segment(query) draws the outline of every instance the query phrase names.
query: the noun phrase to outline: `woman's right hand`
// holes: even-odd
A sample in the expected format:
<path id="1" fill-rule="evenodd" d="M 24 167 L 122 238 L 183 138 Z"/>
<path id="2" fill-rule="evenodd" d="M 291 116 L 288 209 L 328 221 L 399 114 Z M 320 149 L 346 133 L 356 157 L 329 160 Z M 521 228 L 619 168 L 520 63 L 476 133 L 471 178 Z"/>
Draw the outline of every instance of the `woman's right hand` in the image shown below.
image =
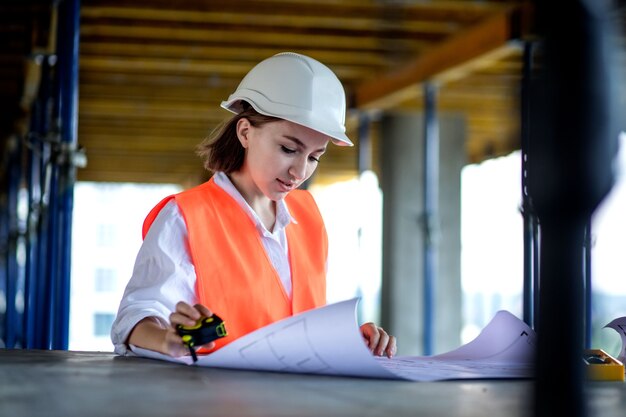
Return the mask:
<path id="1" fill-rule="evenodd" d="M 168 327 L 163 341 L 162 352 L 174 357 L 178 357 L 190 354 L 188 347 L 184 346 L 181 336 L 176 331 L 176 325 L 190 326 L 194 326 L 202 316 L 209 317 L 213 314 L 208 308 L 200 304 L 196 304 L 192 306 L 182 301 L 177 303 L 175 312 L 170 314 L 170 326 Z M 214 341 L 201 346 L 208 349 L 214 348 Z M 198 349 L 200 346 L 196 346 Z"/>
<path id="2" fill-rule="evenodd" d="M 184 345 L 181 337 L 177 334 L 176 329 L 177 325 L 193 326 L 201 316 L 211 316 L 212 312 L 205 306 L 198 304 L 192 306 L 183 302 L 179 302 L 176 306 L 176 311 L 170 314 L 170 322 L 168 326 L 161 320 L 155 317 L 147 317 L 138 322 L 130 333 L 127 343 L 133 345 L 143 348 L 159 352 L 174 357 L 178 357 L 190 354 L 189 349 Z M 211 350 L 214 346 L 214 341 L 202 346 Z"/>

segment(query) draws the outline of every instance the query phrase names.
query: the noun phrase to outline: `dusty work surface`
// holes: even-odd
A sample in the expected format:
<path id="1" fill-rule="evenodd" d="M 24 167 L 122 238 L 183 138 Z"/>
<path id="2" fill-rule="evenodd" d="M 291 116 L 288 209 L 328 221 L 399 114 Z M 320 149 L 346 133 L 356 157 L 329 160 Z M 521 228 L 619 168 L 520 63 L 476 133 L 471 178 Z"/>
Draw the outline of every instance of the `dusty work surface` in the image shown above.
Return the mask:
<path id="1" fill-rule="evenodd" d="M 194 367 L 141 358 L 118 357 L 109 353 L 30 350 L 0 350 L 0 416 L 79 416 L 84 417 L 107 416 L 183 416 L 251 416 L 286 417 L 309 416 L 429 416 L 504 416 L 511 417 L 532 415 L 532 380 L 488 381 L 453 381 L 430 383 L 240 371 Z M 621 382 L 587 384 L 591 416 L 624 416 L 626 411 L 626 384 Z"/>

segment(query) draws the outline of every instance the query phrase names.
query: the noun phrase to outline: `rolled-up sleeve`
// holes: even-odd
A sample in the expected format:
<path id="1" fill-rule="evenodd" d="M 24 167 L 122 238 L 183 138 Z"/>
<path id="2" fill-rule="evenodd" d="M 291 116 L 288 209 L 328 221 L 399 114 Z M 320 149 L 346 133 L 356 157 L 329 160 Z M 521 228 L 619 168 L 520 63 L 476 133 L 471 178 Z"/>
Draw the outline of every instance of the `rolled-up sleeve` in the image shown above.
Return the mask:
<path id="1" fill-rule="evenodd" d="M 156 218 L 145 238 L 136 258 L 132 276 L 127 285 L 111 330 L 111 338 L 117 354 L 124 355 L 128 353 L 127 340 L 132 330 L 138 322 L 147 317 L 155 317 L 165 325 L 169 324 L 169 316 L 178 302 L 183 301 L 192 305 L 198 302 L 195 292 L 196 275 L 189 253 L 188 235 L 184 220 L 175 201 L 171 200 L 163 208 Z"/>

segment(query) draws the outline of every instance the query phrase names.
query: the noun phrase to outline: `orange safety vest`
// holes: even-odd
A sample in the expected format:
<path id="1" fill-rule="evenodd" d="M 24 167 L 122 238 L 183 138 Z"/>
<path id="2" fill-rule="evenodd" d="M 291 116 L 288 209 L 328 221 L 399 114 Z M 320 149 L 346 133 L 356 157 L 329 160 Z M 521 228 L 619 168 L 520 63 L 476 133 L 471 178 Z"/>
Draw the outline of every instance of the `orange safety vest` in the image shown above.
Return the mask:
<path id="1" fill-rule="evenodd" d="M 285 199 L 292 215 L 297 223 L 292 222 L 286 227 L 292 282 L 292 300 L 288 297 L 279 276 L 268 257 L 254 222 L 237 202 L 211 179 L 206 183 L 164 199 L 152 209 L 144 221 L 143 230 L 144 238 L 157 215 L 167 202 L 174 198 L 184 218 L 187 227 L 190 255 L 196 271 L 196 293 L 199 301 L 224 320 L 228 335 L 216 341 L 216 350 L 244 335 L 276 321 L 300 312 L 324 305 L 326 301 L 326 266 L 328 243 L 325 227 L 320 213 L 312 196 L 307 191 L 293 190 Z"/>

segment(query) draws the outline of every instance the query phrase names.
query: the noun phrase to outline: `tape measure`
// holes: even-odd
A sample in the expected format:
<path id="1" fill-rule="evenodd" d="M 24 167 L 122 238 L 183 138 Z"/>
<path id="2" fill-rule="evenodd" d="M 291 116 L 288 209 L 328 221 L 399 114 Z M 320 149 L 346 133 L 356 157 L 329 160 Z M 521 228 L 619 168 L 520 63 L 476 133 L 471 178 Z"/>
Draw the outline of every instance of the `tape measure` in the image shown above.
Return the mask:
<path id="1" fill-rule="evenodd" d="M 583 359 L 588 379 L 606 381 L 625 381 L 625 371 L 624 364 L 601 349 L 587 349 L 583 351 Z"/>
<path id="2" fill-rule="evenodd" d="M 188 347 L 194 362 L 197 362 L 197 356 L 194 347 L 203 345 L 219 338 L 227 336 L 227 332 L 223 320 L 218 316 L 214 314 L 209 317 L 202 317 L 192 326 L 177 325 L 176 328 L 177 332 L 182 338 L 183 344 Z"/>

